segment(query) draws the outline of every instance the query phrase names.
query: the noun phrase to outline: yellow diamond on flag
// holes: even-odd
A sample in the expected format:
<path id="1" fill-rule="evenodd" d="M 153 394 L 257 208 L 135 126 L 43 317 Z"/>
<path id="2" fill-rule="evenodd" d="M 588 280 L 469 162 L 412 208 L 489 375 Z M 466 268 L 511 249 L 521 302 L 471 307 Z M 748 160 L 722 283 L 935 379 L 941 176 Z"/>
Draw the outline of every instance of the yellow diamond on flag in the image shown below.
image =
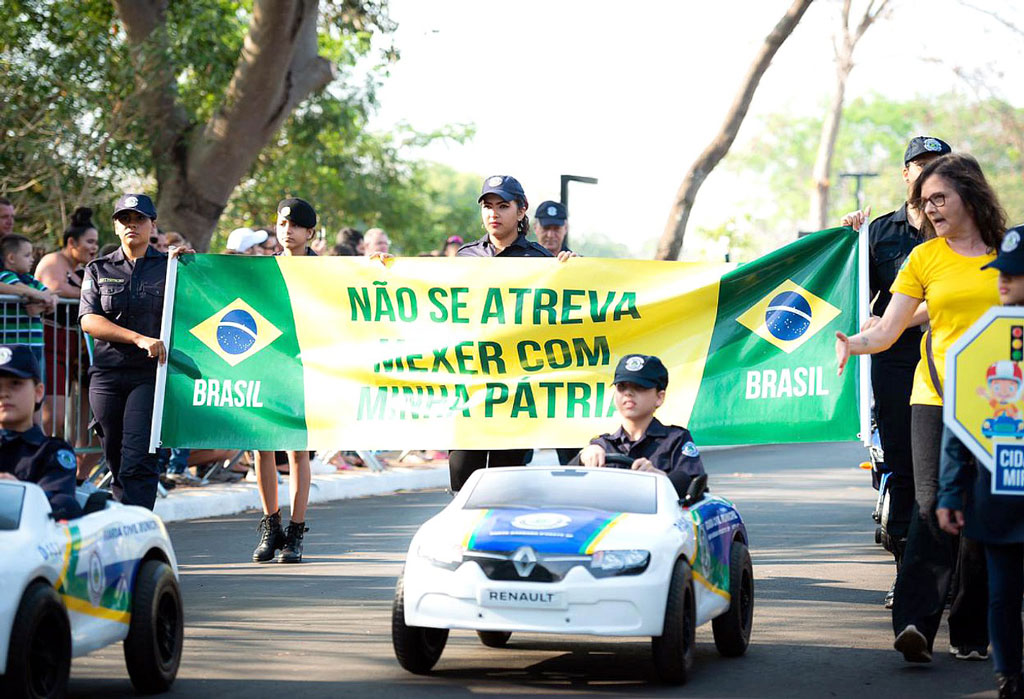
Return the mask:
<path id="1" fill-rule="evenodd" d="M 787 353 L 795 351 L 841 313 L 839 309 L 790 280 L 786 280 L 770 292 L 760 301 L 737 318 L 737 322 L 749 329 L 763 339 Z"/>
<path id="2" fill-rule="evenodd" d="M 230 365 L 235 366 L 268 346 L 283 333 L 239 297 L 213 315 L 190 330 L 192 334 L 211 350 Z"/>

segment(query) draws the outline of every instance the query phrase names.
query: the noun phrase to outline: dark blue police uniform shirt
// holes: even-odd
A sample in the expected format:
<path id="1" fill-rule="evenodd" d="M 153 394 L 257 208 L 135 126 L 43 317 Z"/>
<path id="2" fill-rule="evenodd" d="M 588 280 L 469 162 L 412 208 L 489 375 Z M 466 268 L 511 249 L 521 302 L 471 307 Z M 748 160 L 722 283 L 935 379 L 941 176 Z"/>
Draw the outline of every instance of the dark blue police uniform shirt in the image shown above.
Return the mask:
<path id="1" fill-rule="evenodd" d="M 627 455 L 633 459 L 646 458 L 652 462 L 654 466 L 666 473 L 685 473 L 691 476 L 701 475 L 705 472 L 698 450 L 689 431 L 684 428 L 672 425 L 667 427 L 654 417 L 641 440 L 634 442 L 622 427 L 612 434 L 603 434 L 591 440 L 590 444 L 599 445 L 607 452 Z"/>
<path id="2" fill-rule="evenodd" d="M 54 515 L 58 519 L 70 519 L 81 515 L 81 509 L 75 499 L 76 473 L 77 465 L 73 450 L 69 444 L 61 439 L 47 437 L 37 425 L 21 433 L 4 429 L 0 431 L 0 472 L 10 473 L 20 480 L 36 483 L 44 490 L 50 502 Z"/>
<path id="3" fill-rule="evenodd" d="M 528 240 L 526 236 L 521 234 L 507 247 L 498 252 L 487 234 L 478 240 L 462 245 L 457 252 L 456 257 L 554 257 L 548 250 L 536 242 Z"/>
<path id="4" fill-rule="evenodd" d="M 912 250 L 923 240 L 920 232 L 908 220 L 905 204 L 898 209 L 876 218 L 871 222 L 868 239 L 869 249 L 869 279 L 870 295 L 873 300 L 871 311 L 873 315 L 881 317 L 893 297 L 890 289 L 900 269 Z M 897 350 L 905 348 L 912 354 L 919 352 L 919 347 L 922 331 L 920 326 L 915 326 L 906 329 L 893 345 Z"/>
<path id="5" fill-rule="evenodd" d="M 121 246 L 110 254 L 95 259 L 87 265 L 79 309 L 79 320 L 90 313 L 101 315 L 117 325 L 152 338 L 160 337 L 168 255 L 148 246 L 145 256 L 133 262 L 126 257 Z M 156 359 L 148 357 L 146 352 L 133 344 L 95 339 L 93 366 L 100 369 L 146 369 L 156 372 Z"/>

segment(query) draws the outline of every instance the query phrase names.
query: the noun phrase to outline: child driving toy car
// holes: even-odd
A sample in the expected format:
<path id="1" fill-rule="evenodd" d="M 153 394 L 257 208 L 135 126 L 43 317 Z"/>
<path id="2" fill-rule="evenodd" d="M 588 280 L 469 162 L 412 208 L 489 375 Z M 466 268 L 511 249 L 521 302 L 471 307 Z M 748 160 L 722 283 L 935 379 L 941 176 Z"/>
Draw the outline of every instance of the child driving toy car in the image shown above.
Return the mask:
<path id="1" fill-rule="evenodd" d="M 81 509 L 75 498 L 76 473 L 77 465 L 75 455 L 70 445 L 62 439 L 47 437 L 39 426 L 34 424 L 33 416 L 45 393 L 39 364 L 28 345 L 0 345 L 0 447 L 0 479 L 29 481 L 37 484 L 45 491 L 56 519 L 70 519 L 81 515 Z"/>
<path id="2" fill-rule="evenodd" d="M 630 353 L 620 360 L 614 374 L 614 402 L 622 420 L 622 425 L 616 432 L 595 437 L 578 455 L 579 463 L 589 467 L 604 467 L 607 453 L 623 454 L 634 459 L 631 468 L 635 470 L 660 472 L 666 474 L 681 497 L 685 494 L 692 478 L 705 473 L 698 450 L 689 431 L 679 426 L 666 426 L 654 417 L 655 410 L 664 403 L 668 381 L 667 369 L 658 357 Z"/>

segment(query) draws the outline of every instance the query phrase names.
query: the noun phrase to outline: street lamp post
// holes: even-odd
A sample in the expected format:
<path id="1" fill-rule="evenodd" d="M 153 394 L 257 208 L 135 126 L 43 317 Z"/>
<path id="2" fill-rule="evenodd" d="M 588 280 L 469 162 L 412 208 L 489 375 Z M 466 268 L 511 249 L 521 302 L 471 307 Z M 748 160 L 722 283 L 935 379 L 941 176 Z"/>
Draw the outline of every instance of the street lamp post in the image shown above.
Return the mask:
<path id="1" fill-rule="evenodd" d="M 853 172 L 849 173 L 840 173 L 840 178 L 854 178 L 855 182 L 855 192 L 856 206 L 857 210 L 862 210 L 864 207 L 862 187 L 862 180 L 865 178 L 878 176 L 878 173 L 872 172 Z"/>

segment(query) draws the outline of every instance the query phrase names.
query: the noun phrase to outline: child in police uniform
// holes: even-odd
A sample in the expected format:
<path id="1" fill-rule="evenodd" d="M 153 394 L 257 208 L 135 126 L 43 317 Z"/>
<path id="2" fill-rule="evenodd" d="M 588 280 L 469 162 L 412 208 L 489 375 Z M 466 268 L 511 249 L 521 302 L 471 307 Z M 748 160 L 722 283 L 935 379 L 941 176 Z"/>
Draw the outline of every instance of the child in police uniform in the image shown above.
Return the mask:
<path id="1" fill-rule="evenodd" d="M 698 450 L 689 431 L 683 427 L 663 425 L 653 414 L 664 403 L 668 381 L 668 372 L 661 360 L 655 356 L 632 354 L 622 358 L 617 365 L 614 376 L 614 401 L 623 425 L 616 432 L 595 437 L 579 454 L 579 463 L 591 467 L 604 467 L 607 453 L 624 454 L 634 459 L 631 468 L 635 470 L 665 473 L 681 496 L 685 494 L 692 477 L 705 473 Z"/>
<path id="2" fill-rule="evenodd" d="M 62 439 L 47 437 L 33 419 L 34 412 L 43 399 L 45 387 L 42 381 L 40 367 L 30 347 L 23 345 L 0 345 L 0 442 L 0 480 L 17 480 L 35 482 L 45 491 L 56 519 L 70 519 L 81 515 L 81 510 L 75 498 L 76 458 L 70 445 Z"/>
<path id="3" fill-rule="evenodd" d="M 943 434 L 938 497 L 936 514 L 940 527 L 951 535 L 961 533 L 984 544 L 988 576 L 988 625 L 999 697 L 1024 697 L 1024 684 L 1021 677 L 1023 633 L 1021 622 L 1022 600 L 1024 593 L 1024 497 L 991 493 L 991 474 L 987 468 L 979 467 L 967 447 L 946 427 Z M 999 270 L 997 288 L 1003 306 L 1024 306 L 1024 225 L 1006 231 L 998 257 L 984 267 Z M 961 658 L 974 651 L 980 659 L 987 656 L 987 649 L 951 648 Z"/>
<path id="4" fill-rule="evenodd" d="M 282 528 L 278 497 L 276 457 L 274 451 L 260 451 L 256 453 L 255 468 L 264 515 L 259 525 L 260 541 L 252 554 L 253 562 L 267 562 L 274 559 L 278 549 L 277 561 L 281 563 L 301 563 L 304 535 L 308 530 L 304 523 L 311 481 L 310 454 L 306 451 L 287 451 L 291 503 L 290 522 L 286 528 Z M 292 256 L 317 256 L 308 245 L 315 233 L 317 215 L 311 204 L 299 198 L 288 198 L 279 202 L 277 213 L 276 236 L 285 249 L 277 255 Z"/>

